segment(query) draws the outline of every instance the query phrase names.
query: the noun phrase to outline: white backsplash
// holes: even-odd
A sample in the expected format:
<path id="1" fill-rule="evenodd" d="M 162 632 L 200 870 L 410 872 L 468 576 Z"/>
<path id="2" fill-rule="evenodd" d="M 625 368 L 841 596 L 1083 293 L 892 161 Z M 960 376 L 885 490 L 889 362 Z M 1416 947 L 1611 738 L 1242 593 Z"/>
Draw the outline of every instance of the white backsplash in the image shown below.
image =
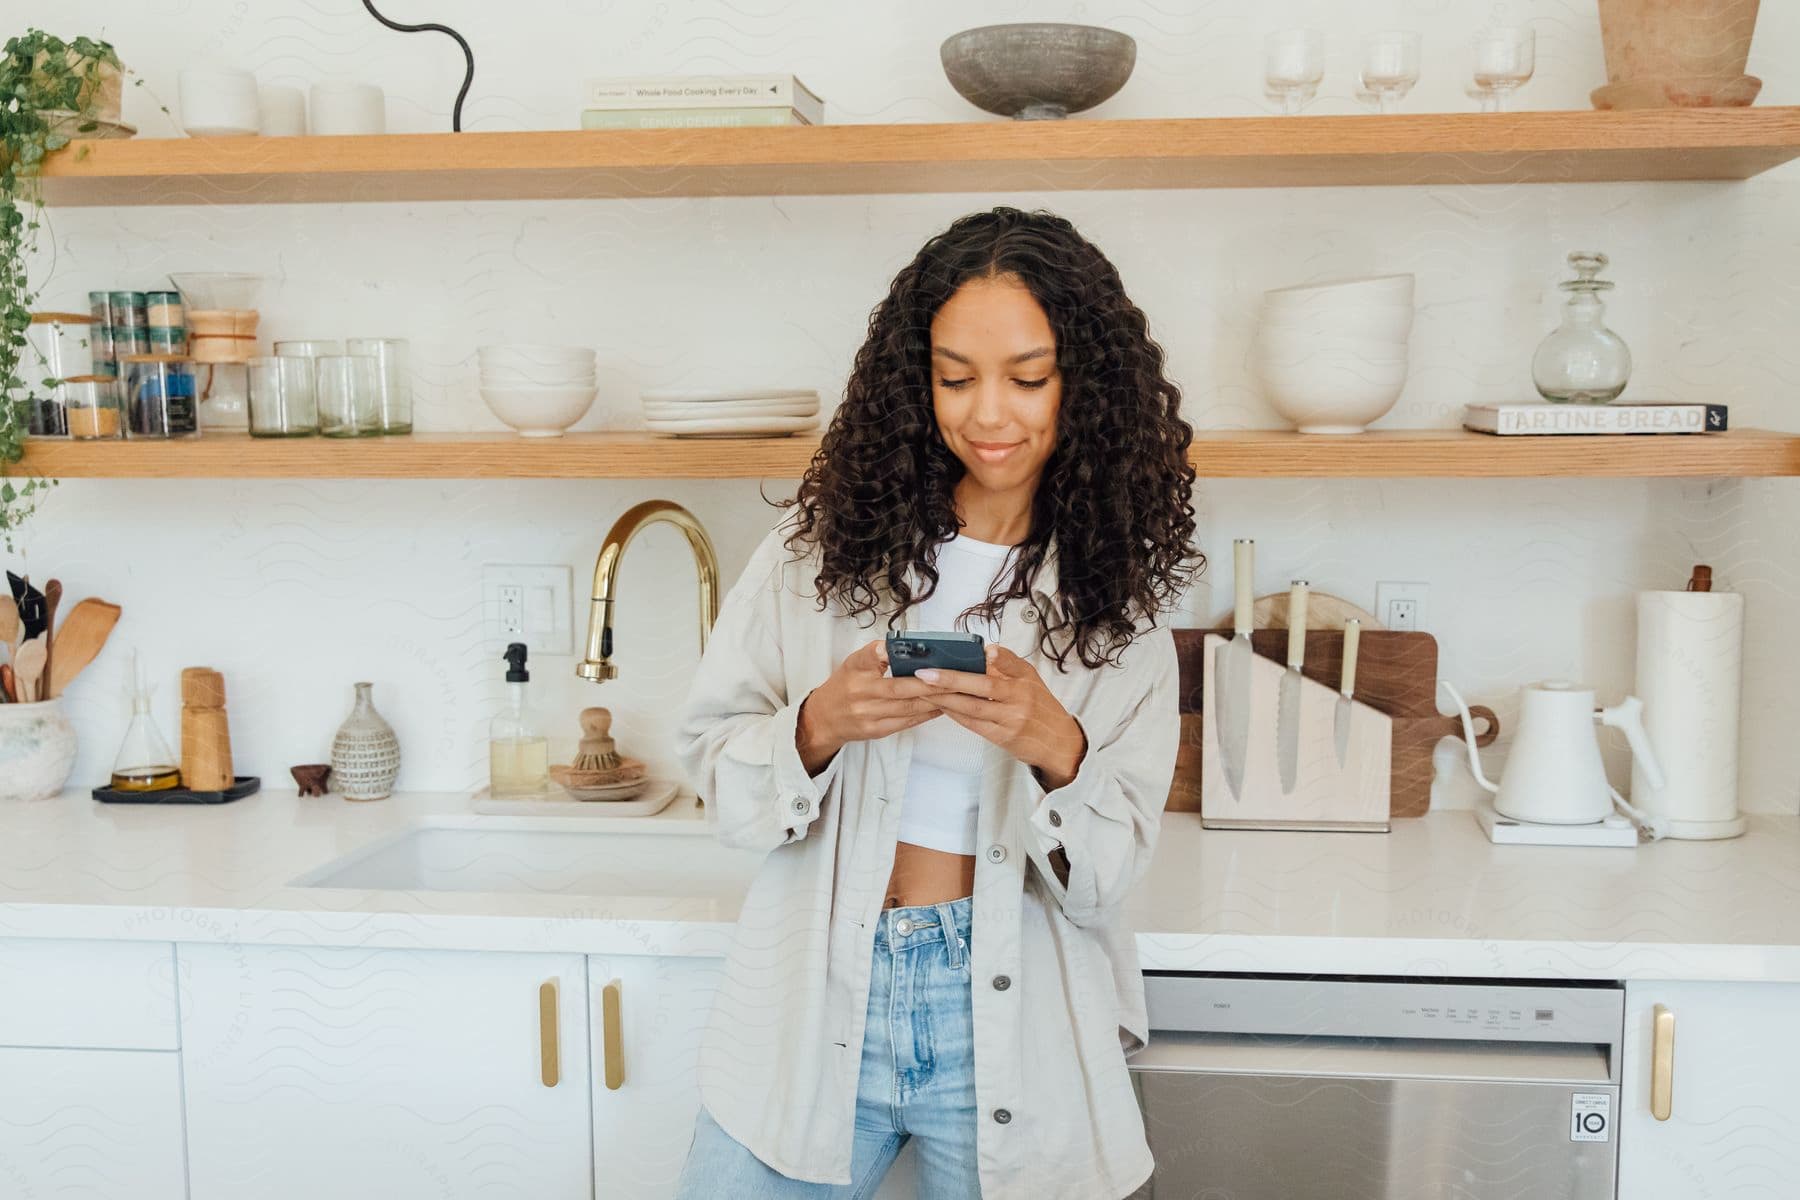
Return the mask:
<path id="1" fill-rule="evenodd" d="M 1800 228 L 1794 167 L 1744 183 L 1117 192 L 639 201 L 54 209 L 36 272 L 46 308 L 82 308 L 90 288 L 157 287 L 169 270 L 232 269 L 264 272 L 263 331 L 282 337 L 406 336 L 413 341 L 420 431 L 500 430 L 475 393 L 474 347 L 498 340 L 574 341 L 598 348 L 602 399 L 578 428 L 632 428 L 642 388 L 801 385 L 835 403 L 873 308 L 921 243 L 964 212 L 1002 202 L 1063 213 L 1111 257 L 1152 326 L 1196 428 L 1276 428 L 1244 365 L 1256 299 L 1265 287 L 1365 271 L 1416 271 L 1420 306 L 1407 394 L 1382 427 L 1454 427 L 1464 402 L 1530 398 L 1529 353 L 1555 321 L 1567 251 L 1600 248 L 1613 256 L 1610 318 L 1638 362 L 1628 398 L 1698 397 L 1731 404 L 1734 425 L 1794 429 Z M 480 625 L 483 563 L 569 563 L 575 574 L 577 643 L 598 540 L 621 510 L 654 495 L 689 505 L 712 532 L 728 587 L 777 511 L 758 500 L 758 481 L 66 481 L 53 492 L 6 565 L 65 581 L 66 602 L 99 594 L 126 610 L 106 653 L 67 693 L 83 742 L 73 784 L 103 780 L 125 723 L 124 651 L 140 647 L 172 742 L 181 666 L 209 664 L 225 673 L 238 769 L 285 788 L 289 764 L 322 760 L 362 678 L 403 742 L 403 789 L 460 789 L 485 781 L 485 723 L 501 696 L 501 647 Z M 1427 580 L 1443 676 L 1510 719 L 1517 684 L 1558 675 L 1594 682 L 1608 700 L 1631 686 L 1634 590 L 1680 586 L 1697 560 L 1748 597 L 1743 807 L 1792 813 L 1800 804 L 1787 684 L 1800 640 L 1795 481 L 1291 481 L 1204 482 L 1198 536 L 1216 565 L 1189 602 L 1197 620 L 1229 584 L 1231 538 L 1258 538 L 1260 592 L 1298 575 L 1369 608 L 1377 580 Z M 1268 111 L 1259 89 L 1262 33 L 1301 21 L 1329 30 L 1330 71 L 1316 112 L 1350 112 L 1355 35 L 1382 26 L 1422 30 L 1427 74 L 1405 110 L 1467 110 L 1465 40 L 1490 6 L 1453 4 L 1089 4 L 567 3 L 514 7 L 449 0 L 389 15 L 454 24 L 475 45 L 478 72 L 464 121 L 472 131 L 574 127 L 588 74 L 789 70 L 822 94 L 832 122 L 977 120 L 941 77 L 936 45 L 958 28 L 1013 19 L 1077 20 L 1120 28 L 1139 39 L 1137 74 L 1101 116 L 1240 115 Z M 189 0 L 132 6 L 81 0 L 57 5 L 52 32 L 103 32 L 145 84 L 128 90 L 126 117 L 148 137 L 172 136 L 176 72 L 191 63 L 243 65 L 269 84 L 361 75 L 388 87 L 390 130 L 446 130 L 461 59 L 443 37 L 389 34 L 351 0 Z M 572 752 L 580 706 L 611 705 L 622 749 L 673 771 L 671 721 L 696 659 L 693 571 L 681 536 L 667 526 L 648 529 L 624 561 L 617 621 L 619 680 L 599 687 L 575 679 L 570 657 L 533 660 L 535 699 L 553 722 L 553 760 Z M 1592 0 L 1510 5 L 1538 28 L 1540 75 L 1519 98 L 1529 108 L 1582 108 L 1603 68 Z M 1768 104 L 1800 102 L 1800 10 L 1765 5 L 1751 65 Z M 1435 804 L 1468 804 L 1474 789 L 1446 741 Z M 1621 744 L 1608 753 L 1615 781 L 1627 778 Z"/>

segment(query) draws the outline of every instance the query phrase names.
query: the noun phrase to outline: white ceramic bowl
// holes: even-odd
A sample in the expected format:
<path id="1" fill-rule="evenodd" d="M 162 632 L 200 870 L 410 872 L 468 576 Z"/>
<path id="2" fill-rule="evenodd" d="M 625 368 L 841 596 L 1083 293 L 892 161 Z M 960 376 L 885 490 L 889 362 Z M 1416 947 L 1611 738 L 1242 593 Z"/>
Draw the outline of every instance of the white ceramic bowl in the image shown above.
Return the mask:
<path id="1" fill-rule="evenodd" d="M 1265 363 L 1258 365 L 1262 393 L 1278 414 L 1295 425 L 1300 432 L 1318 434 L 1350 434 L 1363 432 L 1366 425 L 1389 412 L 1403 392 L 1408 368 L 1403 360 L 1390 365 L 1361 363 L 1337 364 L 1311 362 L 1299 367 Z"/>
<path id="2" fill-rule="evenodd" d="M 594 349 L 587 347 L 527 344 L 503 344 L 478 347 L 478 359 L 484 365 L 504 365 L 520 363 L 541 365 L 567 363 L 591 364 L 596 356 Z"/>
<path id="3" fill-rule="evenodd" d="M 1301 336 L 1287 337 L 1265 330 L 1260 333 L 1253 349 L 1253 355 L 1258 361 L 1278 363 L 1303 363 L 1315 361 L 1333 363 L 1364 363 L 1381 364 L 1407 361 L 1411 353 L 1407 341 L 1379 341 L 1360 339 Z"/>
<path id="4" fill-rule="evenodd" d="M 1330 280 L 1269 290 L 1265 294 L 1265 302 L 1277 305 L 1310 302 L 1321 298 L 1346 299 L 1354 298 L 1358 303 L 1412 303 L 1415 289 L 1415 275 L 1402 274 Z"/>
<path id="5" fill-rule="evenodd" d="M 1414 320 L 1414 310 L 1409 306 L 1384 306 L 1380 307 L 1348 307 L 1318 311 L 1306 309 L 1263 311 L 1257 325 L 1263 332 L 1293 336 L 1360 337 L 1375 341 L 1406 341 L 1410 335 Z"/>
<path id="6" fill-rule="evenodd" d="M 597 389 L 586 385 L 562 387 L 515 385 L 510 387 L 480 388 L 483 400 L 496 417 L 525 437 L 559 437 L 590 410 L 597 395 Z"/>
<path id="7" fill-rule="evenodd" d="M 509 387 L 517 385 L 538 386 L 570 386 L 581 385 L 592 386 L 597 383 L 597 372 L 591 367 L 547 366 L 485 367 L 479 371 L 479 381 L 483 387 Z"/>

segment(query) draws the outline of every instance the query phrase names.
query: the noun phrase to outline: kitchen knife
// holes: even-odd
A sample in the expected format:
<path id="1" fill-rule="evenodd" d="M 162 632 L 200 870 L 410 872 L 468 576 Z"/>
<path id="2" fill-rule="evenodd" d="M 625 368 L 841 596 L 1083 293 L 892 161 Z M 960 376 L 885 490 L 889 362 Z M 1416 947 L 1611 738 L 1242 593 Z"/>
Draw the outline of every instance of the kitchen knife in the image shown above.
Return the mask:
<path id="1" fill-rule="evenodd" d="M 1250 727 L 1249 696 L 1254 650 L 1251 643 L 1254 597 L 1254 540 L 1237 538 L 1234 542 L 1234 637 L 1215 650 L 1213 705 L 1222 772 L 1234 799 L 1241 798 Z"/>
<path id="2" fill-rule="evenodd" d="M 1344 623 L 1340 696 L 1336 702 L 1335 721 L 1335 745 L 1338 765 L 1342 767 L 1346 761 L 1352 711 L 1352 702 L 1361 624 L 1357 618 L 1347 618 Z"/>
<path id="3" fill-rule="evenodd" d="M 1283 793 L 1291 793 L 1296 783 L 1300 740 L 1300 710 L 1304 684 L 1303 672 L 1309 583 L 1304 580 L 1293 580 L 1291 586 L 1287 617 L 1289 630 L 1287 663 L 1288 669 L 1281 679 L 1278 697 L 1277 742 L 1280 776 Z"/>

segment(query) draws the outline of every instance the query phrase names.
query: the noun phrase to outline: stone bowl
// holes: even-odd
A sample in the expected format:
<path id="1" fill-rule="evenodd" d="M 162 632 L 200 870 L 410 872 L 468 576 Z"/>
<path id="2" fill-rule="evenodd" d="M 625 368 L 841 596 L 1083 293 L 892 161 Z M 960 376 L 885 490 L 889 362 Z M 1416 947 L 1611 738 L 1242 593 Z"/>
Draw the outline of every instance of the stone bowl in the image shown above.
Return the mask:
<path id="1" fill-rule="evenodd" d="M 948 80 L 960 95 L 985 112 L 1017 119 L 1057 119 L 1095 107 L 1117 93 L 1128 80 L 1135 65 L 1136 43 L 1130 36 L 1110 29 L 1066 23 L 1032 22 L 977 27 L 957 33 L 941 43 L 940 56 Z"/>

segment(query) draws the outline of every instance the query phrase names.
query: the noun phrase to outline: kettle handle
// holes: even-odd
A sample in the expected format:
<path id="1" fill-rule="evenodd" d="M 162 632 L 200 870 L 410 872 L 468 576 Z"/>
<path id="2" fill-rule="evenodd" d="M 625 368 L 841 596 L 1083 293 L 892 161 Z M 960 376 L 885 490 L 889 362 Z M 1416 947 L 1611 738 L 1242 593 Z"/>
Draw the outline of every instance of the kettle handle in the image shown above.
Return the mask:
<path id="1" fill-rule="evenodd" d="M 1637 696 L 1628 696 L 1617 705 L 1600 710 L 1596 715 L 1600 723 L 1623 731 L 1633 754 L 1644 773 L 1645 781 L 1654 789 L 1661 790 L 1665 785 L 1665 778 L 1642 721 L 1643 702 Z"/>
<path id="2" fill-rule="evenodd" d="M 1499 786 L 1489 781 L 1484 774 L 1476 750 L 1478 742 L 1470 709 L 1462 697 L 1447 680 L 1439 680 L 1439 687 L 1447 692 L 1456 704 L 1463 726 L 1465 747 L 1467 752 L 1471 774 L 1476 782 L 1488 792 L 1498 794 Z"/>

